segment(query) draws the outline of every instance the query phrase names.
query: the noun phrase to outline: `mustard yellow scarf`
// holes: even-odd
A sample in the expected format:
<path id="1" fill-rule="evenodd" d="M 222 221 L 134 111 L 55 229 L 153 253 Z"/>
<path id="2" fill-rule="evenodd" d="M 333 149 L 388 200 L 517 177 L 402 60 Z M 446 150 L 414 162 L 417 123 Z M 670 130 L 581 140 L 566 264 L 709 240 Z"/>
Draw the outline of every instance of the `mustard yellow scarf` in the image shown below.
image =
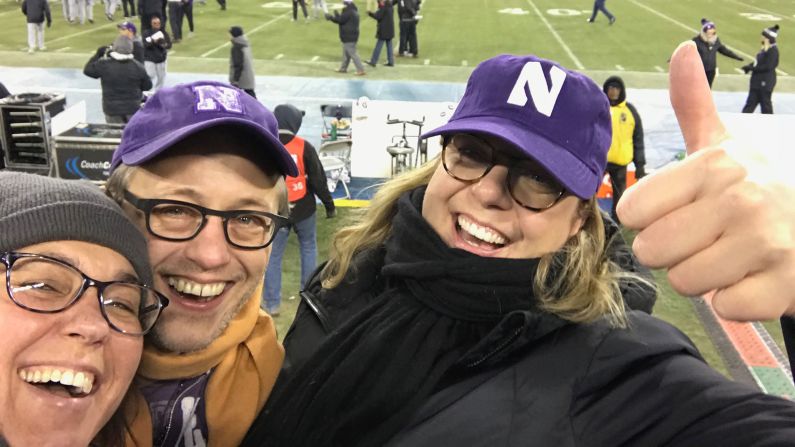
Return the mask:
<path id="1" fill-rule="evenodd" d="M 277 340 L 273 319 L 259 309 L 261 287 L 254 294 L 220 337 L 203 350 L 183 355 L 162 352 L 150 346 L 145 347 L 137 375 L 150 380 L 162 380 L 194 377 L 214 368 L 207 385 L 205 405 L 209 436 L 209 446 L 215 447 L 238 446 L 253 421 L 264 405 L 272 389 L 284 358 L 284 349 Z M 147 403 L 140 393 L 135 393 L 136 399 L 126 410 L 128 430 L 126 441 L 127 446 L 152 447 L 152 422 Z"/>

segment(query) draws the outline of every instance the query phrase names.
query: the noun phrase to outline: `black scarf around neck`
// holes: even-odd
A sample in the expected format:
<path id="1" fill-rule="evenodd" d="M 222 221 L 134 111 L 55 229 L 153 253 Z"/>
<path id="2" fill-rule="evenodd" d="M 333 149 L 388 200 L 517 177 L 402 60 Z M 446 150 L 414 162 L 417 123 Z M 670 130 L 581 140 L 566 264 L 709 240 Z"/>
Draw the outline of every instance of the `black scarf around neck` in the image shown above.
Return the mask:
<path id="1" fill-rule="evenodd" d="M 382 445 L 398 432 L 436 388 L 445 374 L 508 313 L 515 310 L 530 310 L 535 308 L 532 285 L 538 261 L 483 258 L 464 251 L 447 247 L 422 216 L 421 211 L 425 188 L 421 187 L 400 197 L 381 272 L 387 286 L 371 303 L 330 335 L 305 365 L 289 376 L 270 398 L 256 428 L 246 438 L 253 445 L 280 446 L 365 446 Z"/>

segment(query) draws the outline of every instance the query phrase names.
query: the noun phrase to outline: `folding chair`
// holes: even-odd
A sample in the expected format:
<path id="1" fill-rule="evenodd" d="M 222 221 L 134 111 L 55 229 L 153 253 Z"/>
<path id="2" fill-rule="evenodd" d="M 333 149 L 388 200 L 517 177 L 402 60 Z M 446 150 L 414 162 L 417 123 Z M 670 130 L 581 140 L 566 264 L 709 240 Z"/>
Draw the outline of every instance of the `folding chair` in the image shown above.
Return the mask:
<path id="1" fill-rule="evenodd" d="M 329 141 L 322 143 L 318 151 L 319 159 L 326 173 L 328 188 L 330 192 L 334 192 L 338 183 L 342 183 L 344 189 L 346 194 L 346 198 L 350 199 L 351 195 L 347 185 L 350 180 L 350 157 L 352 144 L 352 140 L 348 139 Z"/>

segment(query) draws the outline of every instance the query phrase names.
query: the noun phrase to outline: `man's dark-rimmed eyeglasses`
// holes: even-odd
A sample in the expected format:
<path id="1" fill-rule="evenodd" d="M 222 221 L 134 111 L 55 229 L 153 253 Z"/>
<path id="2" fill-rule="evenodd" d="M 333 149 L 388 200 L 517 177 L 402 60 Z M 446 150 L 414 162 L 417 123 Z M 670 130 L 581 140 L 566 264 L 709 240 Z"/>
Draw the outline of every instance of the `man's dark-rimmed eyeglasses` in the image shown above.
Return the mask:
<path id="1" fill-rule="evenodd" d="M 281 228 L 289 226 L 289 218 L 262 211 L 239 210 L 221 211 L 206 208 L 199 205 L 183 201 L 164 199 L 146 199 L 140 198 L 125 190 L 124 199 L 145 214 L 147 230 L 153 235 L 165 240 L 174 241 L 187 241 L 197 236 L 206 225 L 208 215 L 221 217 L 226 239 L 232 246 L 243 249 L 260 249 L 268 246 L 273 240 L 277 231 Z"/>
<path id="2" fill-rule="evenodd" d="M 100 281 L 89 277 L 80 270 L 64 261 L 44 255 L 14 252 L 0 253 L 0 260 L 5 265 L 6 289 L 10 298 L 17 306 L 36 313 L 58 313 L 68 308 L 78 301 L 90 287 L 97 287 L 99 304 L 101 313 L 112 329 L 128 335 L 144 335 L 153 327 L 161 312 L 168 304 L 168 299 L 153 289 L 133 281 Z"/>
<path id="3" fill-rule="evenodd" d="M 528 159 L 517 159 L 504 156 L 507 160 L 502 161 L 496 150 L 484 140 L 474 135 L 461 133 L 448 137 L 442 151 L 442 163 L 447 174 L 456 179 L 464 182 L 475 183 L 487 175 L 498 162 L 508 167 L 507 188 L 511 196 L 518 204 L 527 209 L 538 212 L 550 208 L 566 195 L 566 190 L 537 164 Z"/>

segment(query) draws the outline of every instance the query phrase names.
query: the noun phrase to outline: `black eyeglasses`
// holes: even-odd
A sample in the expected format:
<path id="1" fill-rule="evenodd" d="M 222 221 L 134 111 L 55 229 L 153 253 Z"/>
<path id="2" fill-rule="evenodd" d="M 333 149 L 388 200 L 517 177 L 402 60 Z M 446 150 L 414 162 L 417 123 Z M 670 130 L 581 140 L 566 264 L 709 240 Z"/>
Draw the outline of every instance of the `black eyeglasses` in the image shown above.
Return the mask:
<path id="1" fill-rule="evenodd" d="M 243 249 L 260 249 L 268 246 L 273 240 L 277 232 L 280 228 L 289 226 L 290 222 L 288 218 L 267 212 L 246 210 L 218 211 L 187 202 L 164 199 L 142 199 L 125 190 L 124 198 L 135 207 L 145 213 L 147 229 L 151 234 L 165 240 L 174 241 L 186 241 L 192 239 L 198 235 L 207 223 L 207 215 L 217 216 L 222 219 L 226 240 L 233 246 Z"/>
<path id="2" fill-rule="evenodd" d="M 70 307 L 80 299 L 88 288 L 97 287 L 101 313 L 112 329 L 125 334 L 134 335 L 144 335 L 153 327 L 162 311 L 168 304 L 168 299 L 149 287 L 130 281 L 99 281 L 89 277 L 75 267 L 63 261 L 42 255 L 26 253 L 6 252 L 0 257 L 6 268 L 6 289 L 11 300 L 20 307 L 36 313 L 58 313 Z"/>
<path id="3" fill-rule="evenodd" d="M 566 189 L 548 175 L 536 164 L 528 160 L 512 160 L 508 168 L 507 183 L 509 193 L 518 204 L 527 209 L 538 212 L 553 207 L 566 193 Z M 442 163 L 447 174 L 458 180 L 474 184 L 487 175 L 497 162 L 497 151 L 484 140 L 473 135 L 467 134 L 455 134 L 444 147 L 442 151 Z"/>

